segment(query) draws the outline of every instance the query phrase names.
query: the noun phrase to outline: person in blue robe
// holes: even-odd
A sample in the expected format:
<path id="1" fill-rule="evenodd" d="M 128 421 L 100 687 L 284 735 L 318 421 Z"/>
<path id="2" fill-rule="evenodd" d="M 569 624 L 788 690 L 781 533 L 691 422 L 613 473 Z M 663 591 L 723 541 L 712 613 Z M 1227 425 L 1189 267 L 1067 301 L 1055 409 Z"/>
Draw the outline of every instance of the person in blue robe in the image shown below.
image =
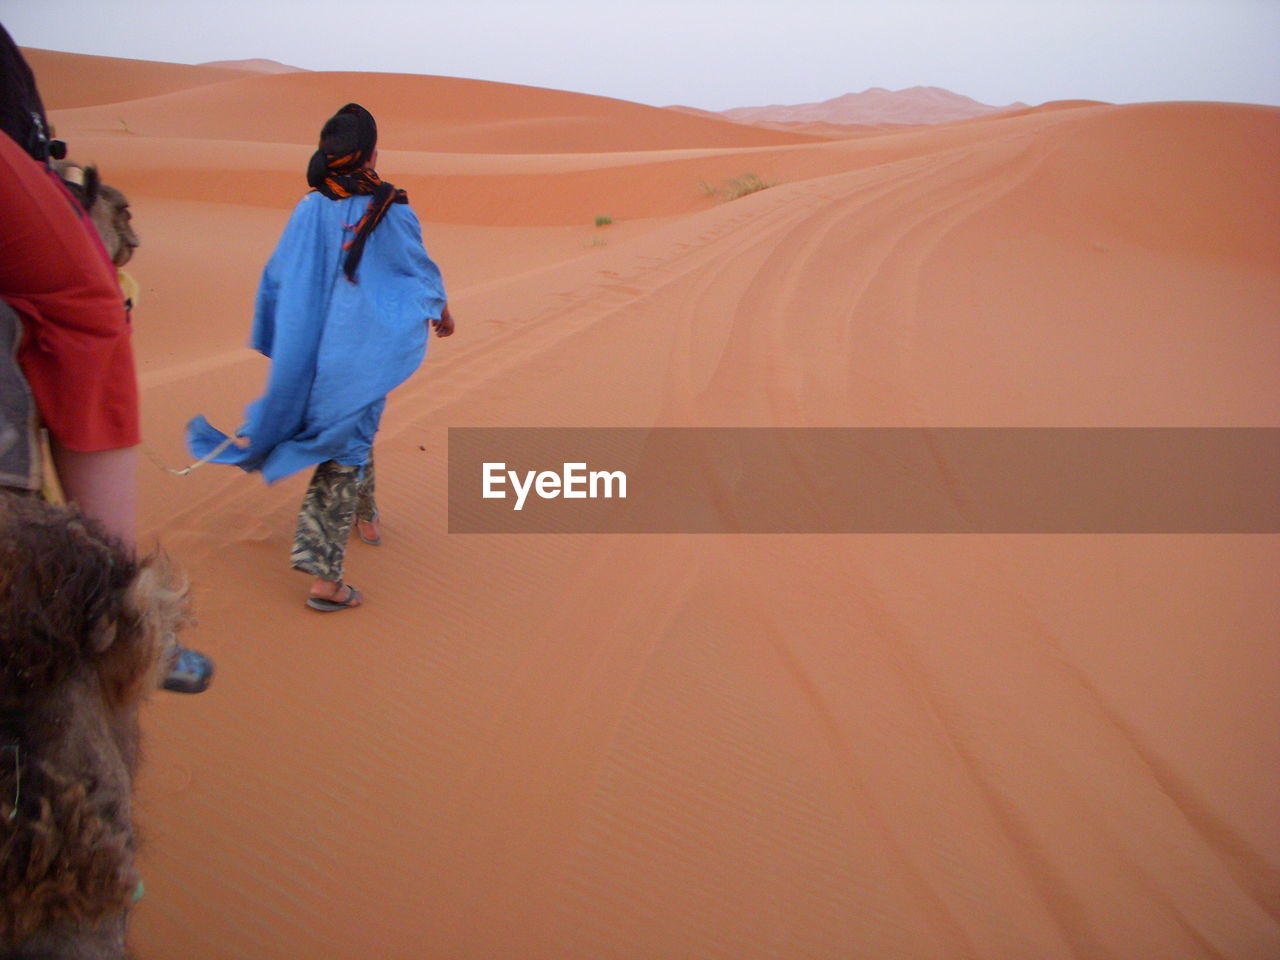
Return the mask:
<path id="1" fill-rule="evenodd" d="M 325 124 L 306 176 L 313 190 L 300 200 L 263 272 L 256 299 L 251 345 L 272 360 L 266 390 L 247 410 L 244 423 L 231 438 L 197 415 L 187 426 L 187 446 L 195 457 L 260 472 L 269 484 L 310 467 L 315 468 L 298 520 L 291 565 L 315 576 L 307 602 L 312 609 L 328 612 L 359 606 L 361 593 L 343 580 L 345 549 L 353 524 L 364 543 L 381 543 L 373 485 L 372 445 L 389 392 L 415 372 L 425 356 L 429 325 L 443 338 L 454 330 L 440 271 L 423 246 L 421 227 L 403 191 L 382 180 L 375 173 L 377 134 L 375 119 L 359 104 L 347 104 Z"/>

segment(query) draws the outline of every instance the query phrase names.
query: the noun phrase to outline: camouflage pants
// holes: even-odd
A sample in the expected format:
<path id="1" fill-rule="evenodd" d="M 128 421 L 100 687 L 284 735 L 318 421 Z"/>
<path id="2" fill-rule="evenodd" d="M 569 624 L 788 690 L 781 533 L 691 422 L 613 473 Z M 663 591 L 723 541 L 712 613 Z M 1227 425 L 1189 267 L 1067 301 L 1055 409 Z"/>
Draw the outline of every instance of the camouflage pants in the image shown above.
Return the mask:
<path id="1" fill-rule="evenodd" d="M 299 512 L 291 561 L 293 567 L 329 581 L 341 581 L 347 542 L 355 519 L 372 520 L 378 518 L 374 497 L 375 477 L 372 453 L 363 468 L 356 466 L 347 466 L 328 460 L 316 467 Z"/>

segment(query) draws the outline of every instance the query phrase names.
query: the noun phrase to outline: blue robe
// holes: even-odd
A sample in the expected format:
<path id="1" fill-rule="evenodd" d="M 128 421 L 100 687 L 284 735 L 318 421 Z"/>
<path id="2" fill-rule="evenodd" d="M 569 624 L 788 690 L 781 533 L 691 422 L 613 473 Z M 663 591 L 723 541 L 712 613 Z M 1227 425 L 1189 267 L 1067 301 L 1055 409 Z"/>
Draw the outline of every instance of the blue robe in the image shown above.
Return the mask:
<path id="1" fill-rule="evenodd" d="M 363 195 L 335 201 L 313 192 L 300 200 L 262 276 L 257 295 L 251 345 L 273 361 L 264 395 L 250 404 L 236 437 L 247 442 L 234 444 L 212 457 L 211 462 L 237 465 L 247 471 L 261 471 L 268 484 L 326 460 L 357 466 L 367 461 L 388 393 L 417 370 L 425 354 L 429 319 L 439 318 L 446 299 L 440 272 L 423 247 L 420 223 L 408 204 L 393 204 L 367 241 L 353 285 L 342 272 L 343 248 L 370 200 Z M 187 445 L 194 457 L 205 458 L 228 438 L 198 415 L 187 426 Z"/>

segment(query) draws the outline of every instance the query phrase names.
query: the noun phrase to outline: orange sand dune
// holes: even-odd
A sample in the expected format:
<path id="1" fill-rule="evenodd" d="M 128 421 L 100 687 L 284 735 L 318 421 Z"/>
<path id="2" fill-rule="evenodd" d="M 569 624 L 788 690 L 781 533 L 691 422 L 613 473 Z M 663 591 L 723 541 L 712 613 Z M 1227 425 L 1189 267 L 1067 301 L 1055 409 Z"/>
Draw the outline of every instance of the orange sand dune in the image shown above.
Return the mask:
<path id="1" fill-rule="evenodd" d="M 505 226 L 586 224 L 603 214 L 622 221 L 666 216 L 707 209 L 734 179 L 751 172 L 769 182 L 792 182 L 953 149 L 1042 125 L 1042 121 L 994 119 L 936 128 L 914 128 L 896 137 L 862 137 L 818 147 L 827 137 L 806 137 L 804 143 L 767 147 L 740 146 L 544 154 L 545 138 L 530 126 L 509 131 L 510 142 L 491 155 L 392 149 L 401 142 L 387 133 L 382 151 L 397 172 L 395 182 L 412 192 L 416 207 L 431 221 Z M 313 148 L 309 145 L 141 136 L 100 130 L 79 111 L 56 111 L 51 115 L 71 141 L 75 159 L 100 164 L 130 196 L 219 202 L 233 192 L 242 203 L 290 208 L 305 185 L 301 172 Z M 415 136 L 414 119 L 391 113 L 401 135 Z M 649 116 L 668 134 L 667 117 L 660 112 Z M 719 122 L 731 132 L 744 127 Z M 532 152 L 516 152 L 521 145 Z"/>
<path id="2" fill-rule="evenodd" d="M 590 97 L 440 78 L 298 74 L 228 82 L 114 106 L 133 133 L 105 132 L 111 112 L 57 111 L 74 151 L 97 150 L 106 174 L 134 189 L 142 298 L 134 316 L 149 455 L 183 464 L 182 424 L 198 411 L 231 428 L 260 388 L 267 364 L 245 347 L 257 276 L 297 195 L 315 129 L 346 98 L 385 110 L 382 173 L 409 188 L 450 288 L 458 335 L 433 341 L 423 370 L 391 397 L 377 449 L 384 546 L 352 545 L 347 568 L 368 606 L 331 617 L 309 612 L 287 557 L 303 476 L 276 485 L 218 466 L 177 479 L 145 461 L 140 472 L 145 526 L 191 573 L 201 623 L 189 640 L 218 659 L 217 683 L 199 698 L 158 697 L 144 718 L 150 746 L 139 788 L 147 891 L 131 927 L 139 958 L 637 960 L 664 958 L 1252 960 L 1280 955 L 1280 728 L 1276 708 L 1280 541 L 1275 535 L 467 536 L 447 533 L 447 428 L 462 426 L 1280 426 L 1280 109 L 1206 104 L 1097 105 L 843 140 L 791 138 Z M 783 183 L 737 200 L 666 195 L 751 170 Z M 266 93 L 261 115 L 243 109 L 245 92 Z M 595 229 L 585 212 L 632 217 Z"/>
<path id="3" fill-rule="evenodd" d="M 772 122 L 764 121 L 753 124 L 766 128 L 833 138 L 840 138 L 873 135 L 896 132 L 891 126 L 849 124 L 838 124 L 820 121 L 816 122 Z"/>
<path id="4" fill-rule="evenodd" d="M 247 70 L 232 70 L 211 66 L 197 66 L 122 59 L 23 47 L 23 53 L 36 76 L 43 102 L 47 110 L 115 103 L 165 94 L 207 84 L 218 84 L 252 74 Z"/>
<path id="5" fill-rule="evenodd" d="M 404 149 L 439 152 L 490 153 L 571 153 L 705 147 L 752 146 L 811 142 L 812 138 L 748 127 L 595 96 L 491 82 L 393 74 L 299 72 L 269 75 L 256 74 L 224 84 L 198 86 L 121 105 L 63 110 L 64 121 L 79 129 L 126 130 L 132 135 L 313 144 L 318 133 L 310 119 L 319 113 L 327 116 L 349 99 L 360 102 L 379 118 L 380 137 Z"/>
<path id="6" fill-rule="evenodd" d="M 1022 109 L 1010 110 L 1001 114 L 1002 117 L 1009 117 L 1064 110 L 1103 106 L 1108 105 L 1102 101 L 1081 99 L 1051 101 L 1035 106 L 1027 107 Z"/>
<path id="7" fill-rule="evenodd" d="M 209 61 L 199 65 L 201 66 L 268 73 L 302 72 L 304 68 L 296 67 L 273 60 L 260 58 L 251 58 L 243 60 L 231 60 Z"/>

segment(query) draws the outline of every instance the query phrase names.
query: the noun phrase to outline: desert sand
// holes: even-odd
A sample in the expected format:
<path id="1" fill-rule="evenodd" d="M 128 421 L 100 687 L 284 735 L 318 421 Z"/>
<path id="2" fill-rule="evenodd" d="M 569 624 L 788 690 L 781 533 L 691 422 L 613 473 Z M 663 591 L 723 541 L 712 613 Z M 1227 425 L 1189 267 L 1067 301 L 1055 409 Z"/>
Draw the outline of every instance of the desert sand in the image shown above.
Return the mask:
<path id="1" fill-rule="evenodd" d="M 232 70 L 29 52 L 60 137 L 131 196 L 142 245 L 130 269 L 143 288 L 134 316 L 148 455 L 184 465 L 183 424 L 197 412 L 231 428 L 262 386 L 267 362 L 245 347 L 259 272 L 305 183 L 303 172 L 321 122 L 348 99 L 368 105 L 382 126 L 380 173 L 408 191 L 448 283 L 459 333 L 432 343 L 423 370 L 391 396 L 377 448 L 384 546 L 351 545 L 347 573 L 368 598 L 364 609 L 323 616 L 303 607 L 307 580 L 286 562 L 305 475 L 276 484 L 216 465 L 176 478 L 145 458 L 139 470 L 145 542 L 162 544 L 191 575 L 200 625 L 186 640 L 218 661 L 216 684 L 201 697 L 158 696 L 143 717 L 148 747 L 138 791 L 146 893 L 131 926 L 138 957 L 195 960 L 640 960 L 1261 959 L 1280 955 L 1279 539 L 1274 535 L 450 536 L 447 524 L 447 428 L 477 426 L 1280 426 L 1280 109 L 1215 103 L 1056 104 L 991 118 L 841 139 L 759 128 L 578 94 L 437 77 Z M 730 201 L 722 185 L 750 171 L 776 186 Z"/>

